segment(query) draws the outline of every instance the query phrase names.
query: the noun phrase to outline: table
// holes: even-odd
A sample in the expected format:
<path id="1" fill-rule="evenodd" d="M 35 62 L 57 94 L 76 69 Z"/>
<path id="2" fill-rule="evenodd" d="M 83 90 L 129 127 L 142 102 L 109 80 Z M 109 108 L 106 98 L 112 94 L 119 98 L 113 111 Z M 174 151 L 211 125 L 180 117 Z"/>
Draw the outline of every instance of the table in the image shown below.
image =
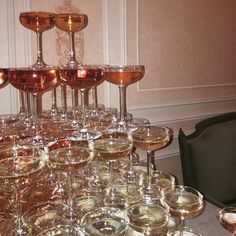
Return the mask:
<path id="1" fill-rule="evenodd" d="M 231 234 L 223 228 L 217 218 L 218 210 L 219 212 L 220 208 L 208 202 L 206 202 L 205 208 L 202 214 L 200 215 L 196 218 L 192 220 L 186 221 L 186 225 L 196 229 L 200 232 L 201 232 L 203 236 L 228 236 Z"/>

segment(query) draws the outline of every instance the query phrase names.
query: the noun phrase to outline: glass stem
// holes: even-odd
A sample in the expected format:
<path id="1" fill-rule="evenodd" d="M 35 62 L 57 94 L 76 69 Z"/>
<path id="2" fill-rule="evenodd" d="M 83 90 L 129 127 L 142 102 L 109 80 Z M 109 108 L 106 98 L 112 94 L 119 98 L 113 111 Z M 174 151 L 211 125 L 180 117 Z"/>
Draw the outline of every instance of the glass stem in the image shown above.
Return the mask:
<path id="1" fill-rule="evenodd" d="M 126 107 L 126 86 L 122 85 L 120 86 L 119 87 L 119 91 L 120 107 L 120 121 L 123 122 L 125 121 Z"/>
<path id="2" fill-rule="evenodd" d="M 72 111 L 73 115 L 72 126 L 74 127 L 78 126 L 78 123 L 76 115 L 77 111 L 75 102 L 76 98 L 76 91 L 73 87 L 72 90 Z"/>
<path id="3" fill-rule="evenodd" d="M 67 104 L 66 89 L 66 85 L 62 84 L 60 85 L 61 91 L 61 103 L 62 109 L 61 120 L 64 121 L 66 120 L 67 116 Z"/>
<path id="4" fill-rule="evenodd" d="M 151 160 L 152 156 L 151 153 L 152 153 L 151 151 L 147 151 L 147 174 L 148 178 L 147 183 L 147 190 L 150 191 L 152 190 L 151 181 Z"/>
<path id="5" fill-rule="evenodd" d="M 183 236 L 184 220 L 181 218 L 180 219 L 179 226 L 179 230 L 180 234 L 178 235 Z"/>
<path id="6" fill-rule="evenodd" d="M 43 56 L 42 45 L 42 33 L 40 32 L 36 32 L 37 38 L 37 60 L 35 64 L 38 67 L 42 67 L 46 65 L 43 60 Z"/>
<path id="7" fill-rule="evenodd" d="M 75 107 L 77 111 L 78 109 L 78 104 L 79 106 L 78 100 L 78 96 L 79 92 L 77 88 L 75 90 Z"/>
<path id="8" fill-rule="evenodd" d="M 24 120 L 24 124 L 28 127 L 30 126 L 32 121 L 31 118 L 32 111 L 31 110 L 32 105 L 30 104 L 32 103 L 31 94 L 30 94 L 27 92 L 25 92 L 26 98 L 26 115 Z"/>
<path id="9" fill-rule="evenodd" d="M 19 91 L 20 101 L 20 108 L 19 115 L 21 116 L 25 116 L 25 92 L 21 91 Z"/>
<path id="10" fill-rule="evenodd" d="M 51 93 L 52 97 L 52 105 L 51 109 L 50 113 L 51 111 L 51 116 L 53 117 L 57 116 L 58 111 L 57 106 L 57 100 L 56 96 L 57 96 L 56 88 L 53 88 L 52 91 L 52 95 Z"/>
<path id="11" fill-rule="evenodd" d="M 20 198 L 20 184 L 16 179 L 15 190 L 15 196 L 16 212 L 16 222 L 17 232 L 19 232 L 19 234 L 22 230 L 23 223 L 22 212 L 22 206 Z"/>
<path id="12" fill-rule="evenodd" d="M 73 201 L 72 190 L 73 186 L 72 188 L 73 179 L 72 174 L 71 172 L 68 172 L 68 204 L 70 215 L 74 214 L 73 213 Z"/>
<path id="13" fill-rule="evenodd" d="M 70 40 L 69 39 L 70 43 L 70 59 L 69 64 L 72 66 L 78 64 L 75 57 L 75 47 L 74 34 L 73 32 L 69 32 L 69 36 Z"/>
<path id="14" fill-rule="evenodd" d="M 27 92 L 26 91 L 26 96 L 27 110 L 27 115 L 30 116 L 31 116 L 32 113 L 31 108 L 31 101 L 32 103 L 31 95 Z"/>
<path id="15" fill-rule="evenodd" d="M 132 176 L 130 177 L 134 176 L 134 172 L 133 159 L 133 153 L 132 151 L 129 155 L 129 164 L 128 169 L 129 167 L 128 172 L 129 176 Z"/>
<path id="16" fill-rule="evenodd" d="M 115 161 L 111 160 L 109 162 L 109 169 L 110 183 L 110 189 L 109 193 L 110 197 L 113 197 L 114 195 L 114 162 Z"/>
<path id="17" fill-rule="evenodd" d="M 32 98 L 33 98 L 32 115 L 33 120 L 35 127 L 35 136 L 38 137 L 39 135 L 39 130 L 38 117 L 39 113 L 38 115 L 38 97 L 37 95 L 33 95 Z"/>
<path id="18" fill-rule="evenodd" d="M 93 104 L 92 105 L 94 110 L 96 110 L 98 106 L 97 92 L 97 88 L 98 87 L 94 86 L 92 88 L 92 98 Z"/>
<path id="19" fill-rule="evenodd" d="M 81 105 L 82 119 L 82 127 L 85 128 L 86 128 L 86 121 L 85 106 L 85 91 L 87 90 L 82 89 L 80 90 L 81 96 Z"/>

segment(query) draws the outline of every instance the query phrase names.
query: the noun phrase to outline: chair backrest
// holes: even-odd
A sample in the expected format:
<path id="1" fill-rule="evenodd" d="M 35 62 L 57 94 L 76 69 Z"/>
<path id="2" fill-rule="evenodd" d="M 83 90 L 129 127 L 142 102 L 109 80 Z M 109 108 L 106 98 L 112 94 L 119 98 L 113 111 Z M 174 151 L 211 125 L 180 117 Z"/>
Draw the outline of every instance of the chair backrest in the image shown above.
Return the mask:
<path id="1" fill-rule="evenodd" d="M 195 127 L 195 131 L 189 135 L 185 135 L 181 128 L 179 132 L 179 143 L 183 178 L 184 184 L 197 189 L 204 194 L 206 198 L 223 204 L 228 205 L 236 203 L 236 112 L 222 115 L 206 119 L 198 123 Z"/>

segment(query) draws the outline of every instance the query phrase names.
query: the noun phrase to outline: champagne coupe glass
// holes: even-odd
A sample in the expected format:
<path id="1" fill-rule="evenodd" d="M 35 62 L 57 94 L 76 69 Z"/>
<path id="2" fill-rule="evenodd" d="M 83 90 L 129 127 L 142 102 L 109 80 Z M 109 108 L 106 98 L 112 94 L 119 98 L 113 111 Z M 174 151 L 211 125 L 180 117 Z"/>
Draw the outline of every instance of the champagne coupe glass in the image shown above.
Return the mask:
<path id="1" fill-rule="evenodd" d="M 105 201 L 105 205 L 112 206 L 116 206 L 120 204 L 120 200 L 124 201 L 122 200 L 123 196 L 116 195 L 114 191 L 114 167 L 115 161 L 117 161 L 128 156 L 131 151 L 133 147 L 133 143 L 132 136 L 131 132 L 110 132 L 106 134 L 105 134 L 100 138 L 94 141 L 94 147 L 95 157 L 98 160 L 108 161 L 109 163 L 109 167 L 110 183 L 108 187 L 109 192 L 104 201 Z"/>
<path id="2" fill-rule="evenodd" d="M 76 59 L 75 50 L 75 45 L 74 36 L 76 32 L 78 32 L 82 30 L 86 27 L 88 23 L 88 19 L 87 15 L 83 14 L 73 13 L 59 13 L 61 14 L 56 14 L 56 19 L 55 23 L 57 28 L 68 33 L 69 34 L 70 42 L 70 54 L 69 52 L 70 57 L 69 61 L 67 65 L 68 67 L 72 67 L 80 65 Z"/>
<path id="3" fill-rule="evenodd" d="M 101 82 L 97 84 L 93 86 L 92 85 L 91 92 L 91 97 L 92 101 L 91 105 L 86 106 L 88 107 L 89 116 L 93 118 L 99 118 L 104 116 L 108 113 L 105 112 L 105 105 L 103 104 L 98 104 L 98 99 L 97 88 L 102 82 L 103 84 L 104 79 L 100 81 Z M 103 65 L 100 65 L 98 66 L 104 69 L 104 68 L 110 66 L 106 64 Z"/>
<path id="4" fill-rule="evenodd" d="M 76 59 L 75 48 L 75 43 L 74 36 L 75 38 L 75 33 L 78 32 L 82 30 L 86 27 L 88 23 L 88 19 L 87 15 L 83 14 L 73 13 L 59 13 L 61 14 L 56 14 L 56 17 L 55 24 L 57 28 L 68 33 L 69 34 L 70 48 L 69 57 L 70 55 L 69 62 L 65 65 L 68 67 L 72 68 L 77 66 L 80 65 Z M 61 120 L 63 121 L 67 121 L 68 119 L 66 112 L 66 107 L 65 103 L 66 99 L 65 97 L 66 85 L 67 84 L 61 83 L 62 99 L 63 100 L 62 105 L 62 109 Z M 73 112 L 76 113 L 75 108 L 76 110 L 76 92 L 77 88 L 72 88 L 72 100 Z M 74 121 L 75 125 L 77 124 L 75 120 Z"/>
<path id="5" fill-rule="evenodd" d="M 225 207 L 221 209 L 218 214 L 218 218 L 222 226 L 228 231 L 232 233 L 232 235 L 236 235 L 236 207 Z"/>
<path id="6" fill-rule="evenodd" d="M 85 235 L 90 236 L 110 235 L 115 236 L 123 236 L 127 235 L 129 221 L 127 217 L 124 213 L 124 212 L 117 208 L 111 207 L 100 207 L 85 214 L 82 219 L 80 224 L 81 226 L 84 230 Z"/>
<path id="7" fill-rule="evenodd" d="M 176 178 L 171 174 L 167 172 L 161 171 L 153 171 L 152 177 L 151 180 L 152 184 L 153 184 L 157 185 L 160 189 L 161 190 L 168 187 L 172 187 L 175 186 L 176 182 Z"/>
<path id="8" fill-rule="evenodd" d="M 82 124 L 82 128 L 77 131 L 75 131 L 71 138 L 71 139 L 76 140 L 81 140 L 94 139 L 98 138 L 101 134 L 98 132 L 89 130 L 86 126 L 86 122 L 85 101 L 85 95 L 86 91 L 90 89 L 93 86 L 100 83 L 104 78 L 103 68 L 99 66 L 93 65 L 81 65 L 73 68 L 69 67 L 60 67 L 59 71 L 61 80 L 72 88 L 77 88 L 80 90 L 81 98 L 81 102 Z M 76 117 L 74 117 L 75 123 L 76 121 Z"/>
<path id="9" fill-rule="evenodd" d="M 26 95 L 25 92 L 21 91 L 19 91 L 20 104 L 20 108 L 17 117 L 18 115 L 18 120 L 20 120 L 26 116 L 27 115 L 26 112 L 25 99 Z M 6 86 L 6 84 L 7 86 L 9 82 L 8 75 L 8 70 L 10 69 L 6 68 L 0 68 L 0 89 Z"/>
<path id="10" fill-rule="evenodd" d="M 128 207 L 126 211 L 127 211 L 127 215 L 130 221 L 130 227 L 136 231 L 141 233 L 145 236 L 154 235 L 167 235 L 163 233 L 166 231 L 165 227 L 168 222 L 168 214 L 167 210 L 163 207 L 159 205 L 151 203 L 142 202 L 138 202 Z"/>
<path id="11" fill-rule="evenodd" d="M 33 117 L 35 128 L 35 135 L 31 138 L 26 139 L 21 141 L 23 142 L 19 145 L 31 145 L 40 147 L 44 145 L 46 141 L 40 133 L 40 129 L 38 120 L 39 114 L 38 108 L 37 104 L 38 96 L 58 85 L 58 70 L 53 67 L 44 67 L 40 68 L 34 67 L 33 68 L 29 67 L 24 68 L 13 68 L 9 69 L 9 80 L 12 85 L 17 89 L 21 91 L 25 91 L 31 93 L 33 98 Z"/>
<path id="12" fill-rule="evenodd" d="M 16 219 L 14 228 L 11 228 L 7 235 L 26 235 L 31 232 L 30 226 L 26 224 L 23 218 L 22 211 L 21 188 L 22 184 L 28 180 L 36 177 L 44 166 L 44 159 L 40 156 L 13 156 L 8 158 L 0 160 L 0 181 L 6 185 L 13 184 L 15 188 L 15 199 Z"/>
<path id="13" fill-rule="evenodd" d="M 37 58 L 36 62 L 31 66 L 33 67 L 43 67 L 47 66 L 43 59 L 42 40 L 42 34 L 43 32 L 52 28 L 55 26 L 55 14 L 50 12 L 41 12 L 33 11 L 31 12 L 24 12 L 20 13 L 19 19 L 21 24 L 26 28 L 35 32 L 37 36 Z"/>
<path id="14" fill-rule="evenodd" d="M 176 185 L 171 187 L 165 188 L 162 191 L 162 200 L 161 198 L 162 203 L 168 210 L 171 216 L 176 217 L 180 219 L 179 229 L 170 230 L 167 235 L 171 236 L 172 235 L 177 235 L 181 236 L 185 235 L 200 236 L 201 234 L 192 229 L 185 226 L 184 225 L 184 221 L 187 219 L 191 219 L 196 217 L 202 212 L 204 205 L 203 197 L 201 193 L 197 190 L 188 186 Z"/>
<path id="15" fill-rule="evenodd" d="M 129 163 L 128 168 L 124 174 L 125 180 L 127 183 L 134 184 L 138 184 L 140 179 L 140 173 L 134 170 L 134 164 L 139 162 L 139 155 L 134 151 L 136 151 L 136 147 L 134 146 L 132 151 L 129 156 Z M 133 118 L 132 120 L 132 124 L 136 126 L 150 125 L 150 121 L 148 119 L 142 118 Z"/>
<path id="16" fill-rule="evenodd" d="M 155 195 L 155 190 L 151 182 L 151 175 L 152 177 L 151 168 L 151 163 L 152 153 L 155 151 L 163 148 L 169 144 L 171 140 L 172 136 L 172 132 L 169 128 L 149 125 L 144 125 L 146 126 L 140 126 L 137 130 L 132 133 L 133 135 L 134 147 L 138 148 L 147 152 L 147 183 L 145 187 L 144 188 L 144 195 Z"/>
<path id="17" fill-rule="evenodd" d="M 104 112 L 105 107 L 104 104 L 98 104 L 98 100 L 97 89 L 98 85 L 94 86 L 93 86 L 91 90 L 92 92 L 91 91 L 92 97 L 92 103 L 91 107 L 92 111 L 92 116 L 97 116 L 101 113 L 99 112 L 102 111 Z"/>
<path id="18" fill-rule="evenodd" d="M 83 232 L 82 231 L 79 227 L 75 226 L 67 225 L 58 225 L 51 228 L 47 229 L 44 231 L 36 235 L 37 236 L 84 236 Z"/>
<path id="19" fill-rule="evenodd" d="M 48 147 L 49 152 L 48 153 L 48 167 L 54 171 L 63 171 L 67 173 L 68 179 L 68 202 L 67 204 L 69 208 L 65 215 L 71 222 L 76 220 L 77 216 L 73 208 L 73 198 L 72 189 L 73 179 L 76 172 L 77 171 L 82 169 L 92 161 L 93 157 L 93 144 L 89 142 L 81 141 L 75 142 L 68 140 L 63 143 L 57 141 L 53 144 Z"/>
<path id="20" fill-rule="evenodd" d="M 8 76 L 8 69 L 6 68 L 0 68 L 0 89 L 4 87 L 9 83 Z"/>
<path id="21" fill-rule="evenodd" d="M 26 28 L 35 32 L 37 37 L 37 58 L 36 62 L 30 67 L 42 68 L 43 67 L 51 67 L 45 63 L 43 58 L 43 54 L 42 37 L 43 32 L 52 29 L 55 25 L 55 14 L 50 12 L 43 12 L 33 11 L 31 12 L 24 12 L 20 13 L 19 19 L 21 24 Z M 49 114 L 53 119 L 57 115 L 58 111 L 56 99 L 56 88 L 55 88 L 51 90 L 52 96 L 52 106 L 50 110 Z"/>
<path id="22" fill-rule="evenodd" d="M 126 117 L 127 112 L 126 105 L 126 87 L 131 84 L 135 83 L 141 79 L 142 79 L 145 73 L 145 67 L 142 65 L 126 65 L 124 66 L 110 66 L 105 68 L 105 80 L 113 84 L 118 85 L 119 89 L 120 109 L 120 116 L 116 123 L 110 127 L 108 128 L 111 130 L 119 131 L 126 130 L 134 130 L 137 128 L 131 124 L 127 122 Z"/>
<path id="23" fill-rule="evenodd" d="M 30 209 L 25 212 L 26 219 L 25 221 L 28 225 L 32 226 L 32 230 L 31 234 L 36 236 L 40 232 L 44 231 L 51 228 L 56 225 L 63 225 L 68 223 L 66 218 L 64 218 L 62 212 L 63 214 L 64 209 L 62 204 L 47 201 L 43 203 L 34 205 Z"/>
<path id="24" fill-rule="evenodd" d="M 8 85 L 9 84 L 8 73 L 8 68 L 0 68 L 0 89 L 1 89 Z M 18 119 L 18 121 L 21 116 L 23 116 L 25 115 L 25 111 L 24 96 L 23 92 L 19 92 L 20 98 L 20 109 L 19 113 L 20 117 L 19 116 Z"/>

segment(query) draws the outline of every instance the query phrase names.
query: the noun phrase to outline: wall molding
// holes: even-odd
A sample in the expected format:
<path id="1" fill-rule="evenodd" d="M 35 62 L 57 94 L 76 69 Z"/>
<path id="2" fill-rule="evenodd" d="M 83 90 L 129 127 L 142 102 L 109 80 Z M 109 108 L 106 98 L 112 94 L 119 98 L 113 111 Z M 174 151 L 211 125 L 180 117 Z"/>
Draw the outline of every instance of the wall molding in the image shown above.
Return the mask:
<path id="1" fill-rule="evenodd" d="M 188 86 L 172 87 L 153 88 L 148 89 L 144 89 L 140 88 L 140 82 L 138 82 L 137 87 L 137 91 L 140 92 L 163 91 L 167 91 L 180 90 L 184 90 L 199 89 L 212 88 L 221 87 L 236 86 L 236 83 L 227 83 L 207 85 L 200 85 Z"/>
<path id="2" fill-rule="evenodd" d="M 128 106 L 128 110 L 131 111 L 146 110 L 160 108 L 171 108 L 181 106 L 189 106 L 196 105 L 220 103 L 221 102 L 231 102 L 235 101 L 235 109 L 236 107 L 236 96 L 231 96 L 227 97 L 212 97 L 209 99 L 200 99 L 196 101 L 181 102 L 181 101 L 174 103 L 166 103 L 156 104 L 158 103 L 153 104 L 141 105 L 136 105 Z"/>

